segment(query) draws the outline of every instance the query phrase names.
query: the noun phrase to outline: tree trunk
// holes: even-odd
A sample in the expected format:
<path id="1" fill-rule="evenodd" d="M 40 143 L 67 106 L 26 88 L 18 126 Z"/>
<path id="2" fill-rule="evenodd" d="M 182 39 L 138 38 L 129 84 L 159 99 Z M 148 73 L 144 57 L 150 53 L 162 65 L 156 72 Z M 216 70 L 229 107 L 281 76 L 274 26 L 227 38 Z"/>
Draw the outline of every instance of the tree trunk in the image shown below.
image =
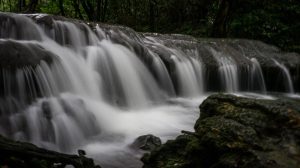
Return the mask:
<path id="1" fill-rule="evenodd" d="M 72 1 L 73 3 L 72 4 L 75 11 L 75 15 L 77 18 L 77 13 L 79 17 L 82 21 L 84 19 L 81 13 L 79 5 L 78 0 L 74 0 Z"/>
<path id="2" fill-rule="evenodd" d="M 217 14 L 213 25 L 212 36 L 212 37 L 216 37 L 221 38 L 226 37 L 228 32 L 228 25 L 231 18 L 231 14 L 233 13 L 233 1 L 231 0 L 221 0 Z"/>
<path id="3" fill-rule="evenodd" d="M 18 12 L 21 12 L 22 10 L 22 0 L 18 0 L 18 2 L 17 6 Z"/>
<path id="4" fill-rule="evenodd" d="M 11 0 L 9 0 L 9 9 L 11 13 L 12 11 L 12 7 Z"/>
<path id="5" fill-rule="evenodd" d="M 26 13 L 35 13 L 36 12 L 36 8 L 38 4 L 38 0 L 31 0 L 28 7 L 26 11 Z"/>
<path id="6" fill-rule="evenodd" d="M 64 8 L 63 4 L 63 0 L 59 0 L 59 4 L 60 14 L 63 16 L 65 16 Z"/>
<path id="7" fill-rule="evenodd" d="M 149 21 L 150 31 L 155 31 L 155 7 L 157 4 L 156 0 L 149 0 Z"/>
<path id="8" fill-rule="evenodd" d="M 91 4 L 90 4 L 88 0 L 80 0 L 80 1 L 85 12 L 88 17 L 88 20 L 93 21 L 94 19 L 94 11 Z"/>
<path id="9" fill-rule="evenodd" d="M 108 0 L 104 0 L 104 4 L 102 9 L 103 13 L 102 11 L 102 16 L 101 21 L 104 22 L 105 22 L 107 9 L 108 7 Z"/>
<path id="10" fill-rule="evenodd" d="M 97 0 L 96 7 L 96 21 L 100 21 L 101 20 L 101 16 L 102 10 L 101 11 L 102 3 L 103 3 L 102 0 Z"/>

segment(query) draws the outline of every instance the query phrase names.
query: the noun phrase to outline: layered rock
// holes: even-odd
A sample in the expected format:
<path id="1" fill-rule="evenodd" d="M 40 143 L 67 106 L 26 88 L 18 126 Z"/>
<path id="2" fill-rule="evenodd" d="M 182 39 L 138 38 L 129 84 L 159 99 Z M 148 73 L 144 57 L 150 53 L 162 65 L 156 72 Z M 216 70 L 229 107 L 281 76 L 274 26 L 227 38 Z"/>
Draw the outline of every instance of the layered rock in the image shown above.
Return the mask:
<path id="1" fill-rule="evenodd" d="M 0 101 L 4 103 L 2 104 L 2 108 L 10 102 L 13 97 L 23 98 L 23 100 L 30 102 L 37 97 L 41 96 L 42 91 L 40 85 L 40 79 L 36 74 L 41 64 L 49 66 L 56 60 L 59 58 L 56 55 L 49 51 L 39 44 L 35 42 L 23 41 L 18 41 L 7 39 L 9 40 L 0 40 Z M 2 97 L 4 100 L 2 101 Z"/>
<path id="2" fill-rule="evenodd" d="M 27 42 L 19 42 L 12 40 L 0 40 L 0 65 L 1 69 L 5 69 L 14 70 L 18 68 L 22 68 L 32 66 L 30 67 L 34 67 L 37 65 L 42 61 L 44 61 L 50 64 L 56 56 L 52 53 L 51 52 L 46 50 L 41 46 L 39 44 Z"/>
<path id="3" fill-rule="evenodd" d="M 134 144 L 131 144 L 131 147 L 134 149 L 141 149 L 145 151 L 151 151 L 161 146 L 162 142 L 161 142 L 160 138 L 150 134 L 146 135 L 140 136 L 132 143 Z"/>
<path id="4" fill-rule="evenodd" d="M 286 84 L 287 79 L 281 67 L 278 66 L 277 62 L 286 67 L 292 79 L 296 91 L 299 91 L 300 67 L 300 55 L 297 53 L 293 53 L 285 52 L 274 46 L 256 40 L 240 39 L 224 39 L 202 38 L 196 38 L 184 35 L 172 35 L 153 34 L 145 33 L 144 36 L 156 39 L 165 46 L 169 48 L 178 50 L 183 53 L 188 57 L 192 57 L 200 61 L 204 67 L 205 71 L 206 90 L 214 91 L 225 90 L 224 85 L 222 82 L 222 75 L 219 68 L 225 64 L 224 58 L 225 58 L 229 66 L 233 65 L 237 67 L 238 71 L 237 74 L 239 83 L 238 83 L 240 91 L 258 91 L 259 89 L 255 88 L 251 88 L 250 84 L 251 70 L 253 63 L 250 59 L 256 59 L 260 64 L 266 85 L 268 91 L 273 91 L 288 92 Z M 170 58 L 172 54 L 159 46 L 155 46 L 152 50 L 160 56 L 168 68 L 170 72 L 174 72 L 174 63 Z"/>
<path id="5" fill-rule="evenodd" d="M 246 168 L 255 167 L 285 167 L 287 168 L 298 167 L 300 163 L 300 101 L 287 99 L 275 100 L 264 100 L 252 99 L 220 94 L 211 96 L 204 101 L 200 107 L 201 111 L 201 115 L 195 125 L 195 132 L 186 132 L 175 139 L 169 141 L 160 148 L 149 155 L 145 155 L 142 160 L 145 163 L 144 168 L 191 168 L 214 167 L 242 167 Z"/>
<path id="6" fill-rule="evenodd" d="M 114 43 L 122 45 L 134 52 L 145 64 L 152 73 L 155 78 L 159 80 L 159 74 L 155 68 L 156 57 L 160 57 L 168 71 L 171 77 L 177 93 L 179 92 L 178 76 L 176 70 L 176 62 L 171 56 L 178 54 L 179 61 L 184 62 L 192 58 L 198 60 L 203 67 L 203 71 L 205 90 L 210 91 L 233 91 L 226 89 L 224 82 L 224 75 L 220 70 L 229 66 L 236 68 L 235 72 L 227 72 L 236 77 L 238 81 L 238 86 L 234 91 L 252 91 L 261 92 L 263 89 L 252 82 L 258 79 L 252 79 L 253 65 L 252 59 L 257 60 L 261 67 L 267 91 L 294 92 L 287 84 L 287 74 L 289 72 L 294 91 L 299 92 L 300 80 L 300 55 L 297 53 L 286 53 L 275 47 L 259 41 L 242 39 L 219 39 L 197 38 L 185 35 L 171 34 L 143 33 L 139 33 L 130 28 L 117 25 L 111 25 L 100 23 L 89 23 L 78 20 L 44 14 L 34 14 L 26 15 L 40 26 L 34 26 L 23 20 L 17 15 L 13 14 L 1 13 L 0 18 L 1 24 L 0 33 L 0 38 L 12 38 L 22 40 L 42 40 L 41 31 L 61 45 L 75 48 L 77 50 L 84 46 L 97 44 L 99 40 L 106 39 Z M 36 32 L 34 36 L 28 36 L 27 31 Z M 286 68 L 286 72 L 276 63 L 277 62 Z M 73 38 L 80 37 L 80 40 Z M 185 57 L 188 59 L 179 59 Z"/>

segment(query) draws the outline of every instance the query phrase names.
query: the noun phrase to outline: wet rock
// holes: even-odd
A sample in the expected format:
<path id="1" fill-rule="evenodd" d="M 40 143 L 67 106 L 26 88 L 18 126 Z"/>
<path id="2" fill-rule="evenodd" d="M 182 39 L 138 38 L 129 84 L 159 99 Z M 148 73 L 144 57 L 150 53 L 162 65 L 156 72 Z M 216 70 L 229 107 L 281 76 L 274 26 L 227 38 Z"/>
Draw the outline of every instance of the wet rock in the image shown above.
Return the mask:
<path id="1" fill-rule="evenodd" d="M 37 147 L 34 145 L 29 143 L 21 142 L 14 141 L 0 136 L 0 167 L 21 168 L 33 168 L 31 167 L 40 168 L 57 168 L 59 167 L 63 168 L 67 165 L 71 165 L 76 168 L 100 168 L 100 166 L 95 165 L 92 159 L 87 158 L 82 155 L 76 156 L 78 155 L 70 155 L 52 151 Z"/>
<path id="2" fill-rule="evenodd" d="M 102 33 L 96 32 L 101 40 L 109 37 L 113 43 L 120 44 L 135 52 L 140 59 L 151 69 L 151 66 L 155 60 L 153 60 L 152 52 L 159 56 L 166 66 L 176 88 L 177 88 L 176 75 L 172 75 L 176 71 L 174 61 L 172 57 L 174 49 L 185 57 L 192 57 L 199 60 L 203 63 L 206 86 L 206 90 L 211 91 L 225 91 L 224 85 L 221 84 L 222 78 L 219 68 L 222 60 L 217 60 L 223 57 L 228 58 L 230 62 L 236 66 L 238 70 L 239 86 L 241 91 L 258 91 L 250 86 L 250 80 L 249 73 L 252 71 L 248 68 L 252 66 L 251 59 L 255 58 L 260 63 L 267 87 L 268 91 L 277 92 L 285 92 L 289 91 L 286 85 L 286 77 L 281 68 L 273 61 L 276 60 L 281 64 L 286 66 L 293 80 L 294 88 L 296 92 L 300 92 L 300 55 L 297 53 L 287 53 L 274 46 L 256 40 L 238 39 L 225 39 L 203 38 L 196 38 L 188 35 L 170 34 L 146 33 L 138 33 L 130 28 L 124 26 L 103 24 L 104 23 L 90 23 L 79 20 L 44 14 L 28 14 L 27 16 L 43 27 L 46 34 L 60 44 L 67 46 L 73 46 L 68 33 L 62 32 L 60 26 L 55 23 L 57 21 L 66 21 L 75 25 L 80 29 L 86 38 L 84 43 L 88 44 L 91 40 L 88 36 L 89 33 L 88 26 L 94 31 L 97 24 L 102 29 Z M 8 19 L 10 24 L 3 24 L 3 29 L 9 29 L 6 31 L 14 33 L 1 33 L 9 36 L 16 33 L 16 39 L 29 39 L 33 37 L 26 37 L 25 31 L 20 31 L 10 30 L 10 25 L 14 25 L 21 21 L 16 22 L 18 18 L 16 15 L 3 13 L 0 17 L 0 21 L 6 23 Z M 20 25 L 16 25 L 16 30 L 21 30 Z M 157 75 L 152 70 L 153 76 Z M 150 39 L 155 40 L 149 43 Z M 36 37 L 33 39 L 38 39 L 41 37 Z M 159 40 L 159 45 L 156 44 Z"/>
<path id="3" fill-rule="evenodd" d="M 86 154 L 87 153 L 83 150 L 78 150 L 79 157 L 80 156 L 85 156 Z"/>
<path id="4" fill-rule="evenodd" d="M 177 167 L 181 168 L 232 167 L 240 167 L 244 168 L 259 167 L 268 168 L 274 167 L 295 168 L 299 166 L 300 162 L 300 101 L 290 99 L 266 100 L 245 98 L 229 95 L 217 94 L 209 97 L 200 105 L 201 116 L 197 121 L 194 127 L 196 131 L 191 133 L 186 131 L 174 140 L 169 141 L 161 147 L 150 154 L 146 154 L 142 159 L 145 168 L 162 168 Z"/>
<path id="5" fill-rule="evenodd" d="M 56 56 L 39 45 L 34 43 L 18 42 L 11 40 L 0 40 L 0 67 L 7 69 L 13 69 L 20 68 L 28 66 L 33 66 L 33 67 L 39 64 L 42 60 L 50 64 L 55 57 Z"/>
<path id="6" fill-rule="evenodd" d="M 131 146 L 131 147 L 141 149 L 147 151 L 151 151 L 161 146 L 162 142 L 161 142 L 160 138 L 150 134 L 146 135 L 144 135 L 139 137 L 135 140 Z"/>

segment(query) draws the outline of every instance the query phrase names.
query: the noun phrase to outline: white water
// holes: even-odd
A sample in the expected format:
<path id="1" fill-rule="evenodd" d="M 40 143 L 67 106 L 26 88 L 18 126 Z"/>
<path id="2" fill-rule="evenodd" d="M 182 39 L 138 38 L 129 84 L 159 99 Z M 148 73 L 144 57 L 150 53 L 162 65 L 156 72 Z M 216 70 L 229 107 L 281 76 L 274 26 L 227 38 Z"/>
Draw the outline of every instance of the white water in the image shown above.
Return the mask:
<path id="1" fill-rule="evenodd" d="M 285 80 L 284 84 L 286 88 L 289 93 L 294 93 L 294 89 L 293 84 L 289 71 L 284 64 L 279 63 L 279 62 L 274 59 L 273 61 L 274 61 L 277 66 L 281 69 L 284 75 L 286 82 Z"/>
<path id="2" fill-rule="evenodd" d="M 178 87 L 178 94 L 183 97 L 195 97 L 199 96 L 203 93 L 204 89 L 205 81 L 203 77 L 203 69 L 201 64 L 202 64 L 200 60 L 197 60 L 193 57 L 197 57 L 197 51 L 195 50 L 189 51 L 185 53 L 184 51 L 178 48 L 171 48 L 164 45 L 163 46 L 163 42 L 158 39 L 156 39 L 152 37 L 147 37 L 145 41 L 147 43 L 151 45 L 152 47 L 161 49 L 167 53 L 173 62 L 175 66 L 174 70 L 176 75 L 176 79 L 175 82 L 177 83 Z"/>
<path id="3" fill-rule="evenodd" d="M 120 83 L 120 88 L 119 92 L 122 92 L 124 95 L 124 99 L 126 104 L 129 108 L 140 107 L 146 106 L 152 98 L 156 100 L 160 100 L 160 95 L 156 93 L 159 89 L 154 79 L 150 73 L 139 59 L 129 50 L 123 46 L 117 44 L 113 44 L 106 40 L 102 40 L 98 47 L 89 47 L 87 50 L 87 59 L 90 64 L 95 64 L 91 66 L 95 69 L 103 64 L 107 68 L 102 70 L 105 72 L 100 72 L 103 77 L 109 76 L 106 78 L 115 78 L 115 80 L 107 81 L 103 81 L 111 84 L 116 83 Z M 115 99 L 116 98 L 121 96 L 114 95 Z M 95 63 L 99 59 L 99 64 Z M 114 94 L 118 91 L 113 91 Z M 94 50 L 98 50 L 98 52 Z"/>
<path id="4" fill-rule="evenodd" d="M 145 65 L 132 51 L 121 45 L 115 44 L 108 40 L 97 40 L 96 35 L 89 31 L 88 35 L 92 41 L 87 42 L 82 40 L 86 37 L 74 24 L 55 20 L 55 30 L 46 35 L 43 30 L 30 20 L 24 18 L 27 25 L 37 28 L 33 37 L 28 30 L 26 35 L 18 37 L 16 41 L 22 45 L 33 44 L 39 45 L 57 56 L 50 65 L 43 61 L 36 67 L 27 67 L 20 69 L 14 74 L 9 73 L 4 77 L 8 87 L 15 78 L 18 85 L 18 93 L 15 99 L 9 99 L 12 95 L 7 91 L 5 99 L 6 103 L 0 106 L 3 109 L 9 109 L 6 114 L 9 125 L 1 124 L 0 129 L 1 133 L 18 140 L 29 141 L 39 146 L 64 152 L 72 153 L 79 149 L 84 149 L 104 167 L 121 167 L 123 161 L 129 159 L 129 166 L 136 167 L 142 165 L 138 158 L 142 154 L 127 147 L 139 136 L 146 134 L 153 134 L 160 137 L 164 141 L 176 137 L 182 129 L 192 131 L 193 123 L 199 115 L 197 105 L 202 100 L 174 99 L 170 95 L 175 95 L 174 88 L 165 66 L 159 57 L 155 57 L 153 66 L 157 69 L 159 84 Z M 185 58 L 183 72 L 187 74 L 200 66 L 196 61 Z M 192 75 L 190 86 L 197 82 L 195 74 Z M 27 104 L 27 97 L 36 98 L 33 102 Z M 201 92 L 194 86 L 197 96 Z M 187 96 L 194 94 L 192 89 Z M 21 16 L 13 16 L 22 20 Z M 181 63 L 177 62 L 179 69 Z M 15 38 L 13 33 L 10 38 Z M 166 92 L 162 89 L 167 87 Z M 68 32 L 62 35 L 61 32 Z M 39 91 L 42 97 L 38 96 Z M 32 82 L 36 81 L 37 85 Z M 17 110 L 12 107 L 16 106 Z"/>
<path id="5" fill-rule="evenodd" d="M 255 87 L 258 87 L 260 92 L 266 94 L 267 91 L 266 86 L 264 79 L 262 70 L 260 65 L 256 58 L 252 58 L 250 59 L 252 63 L 251 72 L 250 86 L 253 87 L 252 90 L 255 90 Z"/>
<path id="6" fill-rule="evenodd" d="M 219 70 L 221 78 L 222 86 L 225 86 L 225 91 L 228 92 L 237 92 L 239 89 L 238 71 L 237 67 L 237 63 L 229 56 L 215 50 L 216 49 L 210 48 L 210 50 L 212 54 L 219 64 Z"/>
<path id="7" fill-rule="evenodd" d="M 149 52 L 153 57 L 154 60 L 152 66 L 156 73 L 158 77 L 158 81 L 161 85 L 161 86 L 165 92 L 166 91 L 168 95 L 173 97 L 174 96 L 176 95 L 174 87 L 171 79 L 169 75 L 168 71 L 165 66 L 163 62 L 160 57 L 156 55 L 156 54 L 149 50 Z"/>
<path id="8" fill-rule="evenodd" d="M 209 94 L 204 92 L 206 87 L 205 74 L 205 67 L 197 49 L 186 49 L 166 44 L 158 38 L 150 37 L 141 37 L 137 34 L 133 35 L 134 39 L 124 33 L 111 30 L 108 33 L 97 25 L 96 34 L 84 24 L 76 25 L 70 22 L 54 21 L 53 28 L 49 29 L 44 25 L 38 25 L 29 19 L 22 16 L 12 14 L 12 19 L 16 21 L 17 25 L 6 22 L 1 23 L 0 36 L 2 41 L 11 40 L 25 46 L 31 44 L 40 46 L 54 54 L 53 63 L 42 61 L 35 67 L 27 67 L 19 68 L 14 72 L 6 69 L 2 69 L 4 92 L 0 100 L 0 110 L 6 114 L 0 117 L 0 133 L 12 138 L 31 142 L 37 145 L 62 152 L 73 153 L 78 149 L 83 149 L 103 167 L 141 167 L 140 157 L 143 152 L 131 149 L 129 145 L 139 136 L 147 134 L 153 134 L 161 138 L 164 142 L 177 136 L 181 130 L 192 131 L 194 123 L 199 116 L 198 106 Z M 211 48 L 210 51 L 218 63 L 222 84 L 227 92 L 237 92 L 239 88 L 238 68 L 236 63 L 231 57 Z M 251 75 L 253 82 L 258 82 L 263 93 L 266 89 L 262 71 L 257 60 L 253 59 L 253 65 Z M 148 60 L 142 60 L 143 56 L 134 50 L 135 46 L 140 46 L 143 54 L 148 54 Z M 124 46 L 113 41 L 111 36 L 119 36 L 125 42 Z M 168 68 L 165 62 L 167 58 L 170 64 Z M 288 87 L 291 83 L 291 77 L 286 77 L 289 81 Z M 284 72 L 288 74 L 287 69 L 281 66 Z"/>

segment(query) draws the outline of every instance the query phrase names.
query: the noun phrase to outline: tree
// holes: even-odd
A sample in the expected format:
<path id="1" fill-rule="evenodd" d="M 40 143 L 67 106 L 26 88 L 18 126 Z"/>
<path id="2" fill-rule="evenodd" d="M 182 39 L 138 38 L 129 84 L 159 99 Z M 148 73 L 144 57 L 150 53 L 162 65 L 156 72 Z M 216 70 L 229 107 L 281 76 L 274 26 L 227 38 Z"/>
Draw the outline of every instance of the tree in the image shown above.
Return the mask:
<path id="1" fill-rule="evenodd" d="M 65 15 L 64 9 L 63 0 L 59 0 L 59 5 L 60 13 L 62 16 L 66 16 Z"/>
<path id="2" fill-rule="evenodd" d="M 155 17 L 156 19 L 155 10 L 157 7 L 157 1 L 155 0 L 149 0 L 149 23 L 150 29 L 151 31 L 155 31 L 156 29 L 155 23 L 156 25 L 156 21 Z"/>
<path id="3" fill-rule="evenodd" d="M 38 0 L 30 0 L 30 2 L 27 9 L 26 13 L 35 13 L 36 12 L 36 8 L 38 4 Z"/>
<path id="4" fill-rule="evenodd" d="M 95 21 L 95 14 L 93 6 L 89 0 L 80 0 L 82 6 L 84 10 L 86 15 L 88 16 L 88 20 L 93 21 Z"/>
<path id="5" fill-rule="evenodd" d="M 215 19 L 213 24 L 212 33 L 211 37 L 227 37 L 228 29 L 229 24 L 232 18 L 232 16 L 234 12 L 237 1 L 238 0 L 220 0 L 219 8 Z"/>

